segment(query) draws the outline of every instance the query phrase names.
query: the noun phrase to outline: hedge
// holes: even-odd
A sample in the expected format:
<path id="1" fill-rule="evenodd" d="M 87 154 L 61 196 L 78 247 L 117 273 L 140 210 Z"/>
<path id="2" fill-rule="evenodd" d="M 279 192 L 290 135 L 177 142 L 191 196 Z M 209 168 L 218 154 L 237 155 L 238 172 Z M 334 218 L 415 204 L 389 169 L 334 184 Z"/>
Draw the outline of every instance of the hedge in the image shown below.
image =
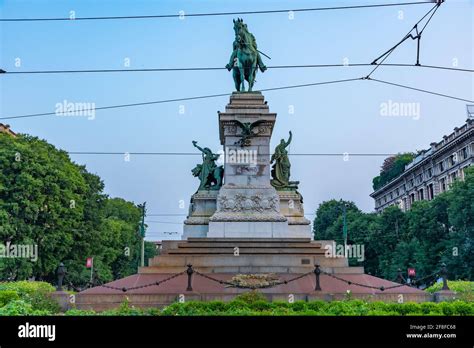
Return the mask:
<path id="1" fill-rule="evenodd" d="M 192 301 L 183 303 L 174 303 L 162 309 L 156 308 L 140 309 L 130 305 L 127 300 L 118 308 L 97 313 L 91 310 L 84 310 L 72 309 L 63 314 L 70 316 L 91 315 L 114 316 L 118 315 L 129 316 L 149 315 L 156 316 L 294 316 L 383 316 L 405 316 L 414 315 L 425 316 L 429 315 L 444 316 L 474 316 L 474 302 L 461 300 L 438 303 L 429 302 L 419 303 L 404 303 L 368 302 L 361 300 L 348 300 L 327 302 L 323 301 L 298 301 L 291 303 L 282 301 L 268 302 L 262 294 L 255 291 L 251 291 L 240 295 L 230 302 L 217 301 L 205 302 Z M 32 282 L 22 281 L 20 282 L 0 283 L 0 315 L 53 315 L 59 313 L 58 305 L 49 295 L 54 289 L 50 284 L 41 282 Z M 453 288 L 468 289 L 472 284 L 457 283 L 453 284 Z M 469 289 L 463 291 L 469 294 Z"/>
<path id="2" fill-rule="evenodd" d="M 28 306 L 23 305 L 30 305 L 32 311 L 46 311 L 50 313 L 58 313 L 60 309 L 56 301 L 49 296 L 56 289 L 50 284 L 45 282 L 33 281 L 19 281 L 15 282 L 6 282 L 0 283 L 0 307 L 8 305 L 16 300 L 22 300 L 16 304 L 21 307 L 21 311 L 26 311 Z M 15 307 L 15 304 L 10 305 Z"/>
<path id="3" fill-rule="evenodd" d="M 474 282 L 466 281 L 448 281 L 448 286 L 452 291 L 456 292 L 457 297 L 458 299 L 470 302 L 474 301 Z M 433 293 L 442 289 L 443 283 L 435 283 L 434 285 L 426 289 L 427 292 Z"/>

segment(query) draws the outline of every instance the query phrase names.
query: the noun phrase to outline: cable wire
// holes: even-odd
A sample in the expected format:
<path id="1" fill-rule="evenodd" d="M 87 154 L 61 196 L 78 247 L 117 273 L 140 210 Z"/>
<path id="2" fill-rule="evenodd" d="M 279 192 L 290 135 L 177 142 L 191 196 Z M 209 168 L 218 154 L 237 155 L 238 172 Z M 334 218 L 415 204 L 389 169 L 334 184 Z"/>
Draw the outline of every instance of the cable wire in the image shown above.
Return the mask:
<path id="1" fill-rule="evenodd" d="M 349 6 L 326 7 L 291 9 L 268 10 L 250 11 L 226 12 L 204 13 L 195 13 L 185 14 L 184 12 L 177 14 L 147 15 L 125 16 L 109 16 L 87 17 L 79 17 L 75 18 L 67 17 L 45 18 L 0 18 L 0 22 L 29 22 L 52 21 L 78 21 L 101 20 L 112 20 L 135 19 L 172 18 L 198 17 L 217 16 L 240 15 L 268 14 L 297 12 L 308 12 L 334 10 L 362 9 L 367 8 L 402 6 L 421 5 L 432 3 L 431 1 L 423 1 L 419 2 L 414 2 L 379 4 L 353 5 Z"/>
<path id="2" fill-rule="evenodd" d="M 416 39 L 411 34 L 412 31 L 417 29 L 418 24 L 424 20 L 431 12 L 433 12 L 429 19 L 423 28 L 421 32 L 418 33 L 418 36 L 420 36 L 440 6 L 442 2 L 437 2 L 408 32 L 401 41 L 394 46 L 382 55 L 375 59 L 373 62 L 376 66 L 367 76 L 368 79 L 381 65 L 395 50 L 398 46 L 400 46 L 403 42 L 409 38 Z M 381 62 L 377 64 L 377 60 L 384 56 L 385 55 Z"/>
<path id="3" fill-rule="evenodd" d="M 449 95 L 431 91 L 400 84 L 394 83 L 387 81 L 371 78 L 370 77 L 366 80 L 373 81 L 398 87 L 417 91 L 425 93 L 443 97 L 452 99 L 466 102 L 470 103 L 474 103 L 474 100 L 472 100 L 456 97 Z"/>
<path id="4" fill-rule="evenodd" d="M 122 108 L 140 106 L 167 103 L 181 101 L 186 101 L 202 99 L 214 98 L 219 97 L 230 96 L 232 93 L 222 93 L 220 94 L 215 94 L 199 96 L 180 98 L 145 102 L 125 104 L 113 105 L 109 106 L 95 107 L 94 110 L 101 110 Z M 260 92 L 300 88 L 313 86 L 333 84 L 354 81 L 361 80 L 364 78 L 360 77 L 358 78 L 346 79 L 312 83 L 286 86 L 261 89 Z M 47 112 L 45 113 L 41 113 L 21 115 L 4 117 L 1 117 L 0 120 L 12 119 L 16 119 L 47 116 L 54 115 L 62 116 L 55 112 Z M 74 113 L 79 113 L 88 112 L 92 109 L 81 109 L 79 110 L 74 110 Z"/>
<path id="5" fill-rule="evenodd" d="M 113 152 L 83 151 L 71 151 L 66 153 L 70 155 L 119 155 L 123 156 L 124 154 L 131 155 L 140 155 L 161 156 L 202 156 L 202 154 L 198 152 L 133 152 Z M 348 155 L 346 156 L 350 156 L 367 157 L 372 156 L 376 157 L 381 156 L 385 157 L 397 155 L 394 153 L 289 153 L 288 156 L 331 156 L 338 157 Z"/>
<path id="6" fill-rule="evenodd" d="M 3 75 L 45 74 L 67 74 L 71 73 L 75 74 L 80 73 L 117 73 L 140 72 L 165 72 L 188 71 L 197 71 L 228 70 L 224 67 L 183 67 L 181 68 L 148 68 L 126 69 L 96 69 L 74 70 L 43 70 L 21 71 L 8 71 L 0 72 L 0 76 Z M 294 65 L 267 66 L 268 69 L 288 69 L 311 68 L 323 68 L 346 67 L 354 67 L 375 66 L 373 65 L 392 67 L 401 67 L 428 68 L 473 73 L 474 69 L 469 69 L 450 67 L 427 65 L 422 65 L 398 63 L 385 64 L 361 63 L 356 63 L 352 64 L 316 64 Z"/>

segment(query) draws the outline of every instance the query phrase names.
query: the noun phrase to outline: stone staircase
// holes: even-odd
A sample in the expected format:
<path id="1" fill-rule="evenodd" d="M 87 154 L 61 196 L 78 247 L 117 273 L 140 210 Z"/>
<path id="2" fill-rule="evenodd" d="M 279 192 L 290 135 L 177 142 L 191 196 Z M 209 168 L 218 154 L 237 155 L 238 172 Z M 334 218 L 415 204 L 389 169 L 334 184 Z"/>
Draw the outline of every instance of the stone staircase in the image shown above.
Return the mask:
<path id="1" fill-rule="evenodd" d="M 328 241 L 313 241 L 308 238 L 189 238 L 183 241 L 163 241 L 162 254 L 150 260 L 149 266 L 140 269 L 138 273 L 173 273 L 183 271 L 187 264 L 192 264 L 194 268 L 204 273 L 290 273 L 294 274 L 305 273 L 313 269 L 315 264 L 319 264 L 324 271 L 334 273 L 356 274 L 363 273 L 363 267 L 348 267 L 348 260 L 342 257 L 332 258 L 326 258 L 324 246 Z"/>

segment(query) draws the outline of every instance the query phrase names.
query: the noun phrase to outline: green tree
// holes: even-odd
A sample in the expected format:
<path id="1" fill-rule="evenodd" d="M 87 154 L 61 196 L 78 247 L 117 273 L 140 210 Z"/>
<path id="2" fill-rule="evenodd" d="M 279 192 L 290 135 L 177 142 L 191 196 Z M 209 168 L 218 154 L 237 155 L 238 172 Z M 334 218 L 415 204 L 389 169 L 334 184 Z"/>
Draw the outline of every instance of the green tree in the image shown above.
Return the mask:
<path id="1" fill-rule="evenodd" d="M 450 279 L 473 279 L 474 261 L 473 239 L 474 235 L 474 166 L 465 170 L 465 180 L 453 183 L 448 192 L 436 196 L 432 201 L 416 201 L 408 212 L 403 212 L 396 206 L 389 207 L 379 214 L 362 212 L 352 203 L 347 211 L 348 238 L 350 242 L 364 245 L 365 257 L 363 264 L 366 272 L 389 279 L 395 279 L 399 268 L 404 272 L 410 267 L 416 268 L 418 278 L 423 278 L 438 272 L 442 262 L 447 263 Z M 314 222 L 314 239 L 327 239 L 342 243 L 342 201 L 331 200 L 323 203 L 318 208 Z M 394 165 L 395 161 L 387 162 L 387 169 Z M 351 265 L 360 265 L 354 260 L 349 260 Z"/>
<path id="2" fill-rule="evenodd" d="M 0 279 L 20 280 L 32 277 L 40 280 L 55 281 L 55 272 L 60 262 L 64 263 L 68 270 L 67 281 L 79 286 L 84 285 L 89 281 L 90 271 L 85 267 L 86 258 L 93 257 L 96 276 L 99 281 L 107 281 L 136 273 L 138 265 L 140 238 L 138 231 L 141 213 L 139 208 L 132 203 L 118 198 L 111 199 L 103 193 L 104 185 L 99 177 L 88 172 L 85 167 L 72 162 L 66 152 L 57 149 L 46 142 L 27 135 L 20 135 L 16 138 L 0 133 L 0 243 L 38 245 L 39 258 L 36 263 L 26 259 L 0 259 Z M 147 257 L 152 257 L 155 251 L 148 246 Z"/>
<path id="3" fill-rule="evenodd" d="M 465 169 L 465 177 L 464 181 L 458 181 L 452 184 L 451 190 L 447 192 L 448 208 L 447 210 L 450 227 L 448 231 L 448 238 L 445 243 L 446 252 L 442 255 L 442 261 L 447 264 L 450 275 L 455 279 L 461 279 L 472 280 L 474 276 L 474 179 L 474 166 Z"/>
<path id="4" fill-rule="evenodd" d="M 402 153 L 395 156 L 391 156 L 386 159 L 383 164 L 379 175 L 373 179 L 373 189 L 377 190 L 382 187 L 389 182 L 403 173 L 406 165 L 410 163 L 416 156 L 414 153 Z"/>
<path id="5" fill-rule="evenodd" d="M 316 211 L 316 214 L 313 225 L 313 233 L 315 239 L 324 240 L 342 240 L 342 224 L 340 230 L 335 229 L 333 225 L 336 220 L 343 215 L 344 204 L 346 207 L 346 212 L 354 211 L 361 212 L 352 201 L 334 200 L 322 202 Z"/>
<path id="6" fill-rule="evenodd" d="M 0 133 L 0 165 L 2 169 L 0 173 L 0 213 L 7 221 L 7 228 L 1 230 L 0 238 L 3 243 L 10 242 L 14 244 L 33 244 L 38 245 L 39 260 L 30 265 L 31 271 L 29 275 L 41 279 L 49 274 L 53 273 L 60 261 L 66 257 L 74 244 L 74 229 L 81 229 L 84 205 L 84 193 L 87 189 L 87 183 L 76 166 L 69 159 L 65 152 L 56 150 L 52 145 L 33 137 L 27 136 L 21 136 L 14 138 Z M 11 260 L 2 268 L 6 271 L 5 278 L 12 278 L 25 277 L 23 268 L 26 260 Z M 76 208 L 70 208 L 73 201 Z"/>

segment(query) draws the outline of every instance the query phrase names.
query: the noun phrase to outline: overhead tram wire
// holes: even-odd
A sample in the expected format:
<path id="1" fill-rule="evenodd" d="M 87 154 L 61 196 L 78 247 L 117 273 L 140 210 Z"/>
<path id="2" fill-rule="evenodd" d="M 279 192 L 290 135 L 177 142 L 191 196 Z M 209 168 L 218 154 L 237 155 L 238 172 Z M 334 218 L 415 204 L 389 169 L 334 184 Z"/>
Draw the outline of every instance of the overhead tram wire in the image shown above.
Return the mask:
<path id="1" fill-rule="evenodd" d="M 261 89 L 260 92 L 300 88 L 314 86 L 325 85 L 356 81 L 367 81 L 369 80 L 379 82 L 426 93 L 462 101 L 466 101 L 470 103 L 474 103 L 474 101 L 449 95 L 413 87 L 370 78 L 371 77 L 359 77 L 357 78 L 345 79 L 303 84 L 286 86 Z M 181 101 L 186 101 L 204 99 L 227 96 L 231 93 L 223 93 L 221 94 L 216 94 L 199 96 L 162 100 L 127 104 L 123 104 L 99 107 L 94 108 L 94 110 L 101 110 L 122 108 L 140 106 L 159 104 Z M 56 115 L 61 116 L 54 112 L 45 112 L 47 113 L 42 113 L 0 117 L 0 120 L 29 118 Z M 75 113 L 90 111 L 90 109 L 81 109 L 79 110 L 74 110 Z"/>
<path id="2" fill-rule="evenodd" d="M 205 99 L 228 96 L 232 93 L 222 93 L 220 94 L 215 94 L 199 96 L 181 98 L 161 100 L 145 102 L 115 105 L 98 107 L 94 108 L 95 111 L 102 110 L 122 108 L 167 103 L 181 101 L 188 101 L 192 100 Z M 262 89 L 260 90 L 261 92 L 300 88 L 313 86 L 333 84 L 360 80 L 364 79 L 361 77 L 356 78 L 346 79 L 328 81 L 304 84 L 277 87 Z M 12 119 L 16 119 L 48 116 L 57 115 L 57 112 L 44 112 L 46 113 L 41 113 L 21 115 L 14 116 L 0 117 L 0 120 Z M 88 109 L 83 109 L 79 110 L 75 110 L 75 112 L 85 112 L 90 110 Z"/>
<path id="3" fill-rule="evenodd" d="M 449 95 L 431 91 L 410 86 L 394 83 L 387 81 L 372 78 L 368 77 L 367 80 L 381 83 L 398 87 L 412 90 L 420 92 L 434 95 L 452 99 L 466 102 L 470 103 L 474 103 L 474 100 L 472 100 L 456 97 Z"/>
<path id="4" fill-rule="evenodd" d="M 202 154 L 198 152 L 191 152 L 193 153 L 185 152 L 124 152 L 101 152 L 93 151 L 89 152 L 85 151 L 69 151 L 68 154 L 71 155 L 100 155 L 109 156 L 118 155 L 122 156 L 125 154 L 131 155 L 146 156 L 202 156 Z M 382 156 L 384 157 L 397 155 L 394 153 L 289 153 L 288 156 L 315 156 L 338 157 L 347 155 L 357 157 L 368 157 L 372 156 L 375 157 Z"/>
<path id="5" fill-rule="evenodd" d="M 443 1 L 437 1 L 435 5 L 413 26 L 403 38 L 403 39 L 383 54 L 375 59 L 372 63 L 375 67 L 367 76 L 368 79 L 384 62 L 401 44 L 409 38 L 415 39 L 416 37 L 421 38 L 421 35 L 441 5 Z M 418 26 L 431 12 L 431 15 L 420 32 L 418 32 Z M 411 34 L 415 29 L 417 32 L 417 36 L 413 37 Z M 384 57 L 380 63 L 376 62 L 383 57 Z M 419 59 L 419 54 L 417 58 L 417 64 Z M 419 46 L 418 48 L 418 55 L 419 53 Z"/>
<path id="6" fill-rule="evenodd" d="M 144 72 L 168 72 L 191 71 L 211 71 L 228 70 L 224 67 L 185 67 L 181 68 L 149 68 L 127 69 L 95 69 L 73 70 L 41 70 L 19 71 L 0 71 L 0 75 L 15 75 L 38 74 L 66 74 L 89 73 L 121 73 Z M 347 67 L 358 67 L 373 66 L 402 67 L 425 68 L 474 73 L 474 69 L 469 69 L 430 65 L 421 65 L 398 63 L 383 63 L 379 64 L 367 63 L 355 63 L 351 64 L 314 64 L 290 65 L 268 66 L 267 69 L 289 69 L 312 68 L 324 68 Z"/>
<path id="7" fill-rule="evenodd" d="M 119 16 L 78 17 L 76 18 L 67 17 L 45 18 L 0 18 L 0 22 L 32 22 L 53 21 L 57 22 L 64 21 L 80 21 L 103 20 L 118 20 L 141 19 L 153 19 L 197 17 L 219 16 L 242 15 L 270 14 L 296 12 L 310 12 L 336 10 L 363 9 L 383 7 L 403 6 L 422 5 L 433 3 L 430 1 L 418 1 L 416 2 L 404 2 L 381 4 L 352 5 L 348 6 L 324 7 L 310 8 L 290 9 L 268 10 L 246 11 L 226 12 L 204 13 L 186 13 L 154 15 Z"/>

